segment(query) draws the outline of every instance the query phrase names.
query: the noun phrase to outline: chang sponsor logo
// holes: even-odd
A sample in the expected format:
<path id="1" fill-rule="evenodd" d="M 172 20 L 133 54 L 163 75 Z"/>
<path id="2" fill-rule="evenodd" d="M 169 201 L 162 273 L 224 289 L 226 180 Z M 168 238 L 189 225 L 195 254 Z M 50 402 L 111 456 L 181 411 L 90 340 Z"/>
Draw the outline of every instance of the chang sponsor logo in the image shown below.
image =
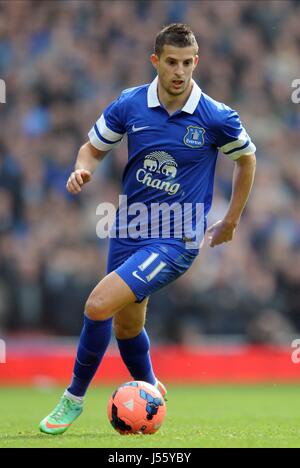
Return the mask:
<path id="1" fill-rule="evenodd" d="M 149 187 L 164 191 L 168 193 L 168 195 L 173 195 L 177 193 L 181 185 L 172 181 L 176 177 L 178 165 L 173 157 L 164 151 L 155 151 L 146 156 L 144 160 L 143 167 L 136 172 L 136 177 L 137 181 Z M 160 176 L 155 177 L 156 173 Z"/>

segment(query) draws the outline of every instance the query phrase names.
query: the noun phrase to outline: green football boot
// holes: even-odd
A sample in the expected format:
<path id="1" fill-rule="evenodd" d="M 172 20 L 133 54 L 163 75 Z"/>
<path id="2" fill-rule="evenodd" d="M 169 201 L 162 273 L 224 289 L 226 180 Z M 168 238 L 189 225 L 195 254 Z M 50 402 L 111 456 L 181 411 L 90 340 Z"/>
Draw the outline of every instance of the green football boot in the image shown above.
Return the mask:
<path id="1" fill-rule="evenodd" d="M 39 426 L 41 432 L 48 434 L 55 435 L 61 434 L 65 432 L 83 411 L 83 404 L 84 403 L 80 404 L 71 399 L 63 395 L 59 403 L 51 413 L 45 418 L 41 422 Z"/>

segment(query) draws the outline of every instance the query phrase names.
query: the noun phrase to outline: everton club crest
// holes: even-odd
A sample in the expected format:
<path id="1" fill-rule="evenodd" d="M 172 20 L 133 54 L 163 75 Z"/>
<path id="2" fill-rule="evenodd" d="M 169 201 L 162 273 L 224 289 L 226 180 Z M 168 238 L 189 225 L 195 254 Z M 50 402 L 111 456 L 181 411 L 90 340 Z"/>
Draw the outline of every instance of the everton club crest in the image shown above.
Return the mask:
<path id="1" fill-rule="evenodd" d="M 197 148 L 201 147 L 204 143 L 204 135 L 205 131 L 203 128 L 196 126 L 188 126 L 187 128 L 187 132 L 183 138 L 183 142 L 188 146 L 192 148 Z"/>

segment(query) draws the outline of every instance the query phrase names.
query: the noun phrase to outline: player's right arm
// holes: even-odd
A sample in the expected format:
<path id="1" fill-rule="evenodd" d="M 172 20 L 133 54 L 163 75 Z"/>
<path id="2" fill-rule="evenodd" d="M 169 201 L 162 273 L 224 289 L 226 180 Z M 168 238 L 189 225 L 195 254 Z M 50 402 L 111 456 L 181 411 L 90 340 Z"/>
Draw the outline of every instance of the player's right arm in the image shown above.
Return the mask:
<path id="1" fill-rule="evenodd" d="M 92 179 L 92 175 L 99 163 L 109 151 L 103 151 L 96 148 L 89 142 L 86 142 L 79 150 L 75 166 L 75 170 L 71 174 L 67 182 L 66 188 L 69 192 L 73 194 L 77 194 L 81 192 L 81 187 Z"/>
<path id="2" fill-rule="evenodd" d="M 123 95 L 114 101 L 107 107 L 91 129 L 88 134 L 89 138 L 89 142 L 85 143 L 79 150 L 75 166 L 75 170 L 71 173 L 67 183 L 67 190 L 73 194 L 79 194 L 83 185 L 91 180 L 92 175 L 98 164 L 110 150 L 119 146 L 126 131 L 124 123 L 124 114 L 122 106 Z"/>

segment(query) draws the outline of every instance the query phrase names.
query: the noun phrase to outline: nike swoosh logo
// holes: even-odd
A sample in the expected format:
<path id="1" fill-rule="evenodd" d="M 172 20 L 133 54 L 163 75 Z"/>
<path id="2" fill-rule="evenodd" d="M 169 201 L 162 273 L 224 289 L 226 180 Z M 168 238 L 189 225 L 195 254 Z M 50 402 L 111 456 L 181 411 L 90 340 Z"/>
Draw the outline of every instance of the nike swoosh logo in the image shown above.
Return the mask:
<path id="1" fill-rule="evenodd" d="M 137 127 L 136 128 L 134 124 L 132 127 L 132 131 L 135 132 L 137 132 L 147 128 L 150 128 L 150 126 Z"/>
<path id="2" fill-rule="evenodd" d="M 140 280 L 146 284 L 148 283 L 142 278 L 138 275 L 137 271 L 135 271 L 132 273 L 134 277 Z"/>
<path id="3" fill-rule="evenodd" d="M 45 425 L 46 425 L 47 428 L 52 429 L 67 427 L 71 426 L 69 425 L 71 424 L 56 424 L 58 425 L 54 424 L 54 425 L 50 423 L 47 421 Z"/>

